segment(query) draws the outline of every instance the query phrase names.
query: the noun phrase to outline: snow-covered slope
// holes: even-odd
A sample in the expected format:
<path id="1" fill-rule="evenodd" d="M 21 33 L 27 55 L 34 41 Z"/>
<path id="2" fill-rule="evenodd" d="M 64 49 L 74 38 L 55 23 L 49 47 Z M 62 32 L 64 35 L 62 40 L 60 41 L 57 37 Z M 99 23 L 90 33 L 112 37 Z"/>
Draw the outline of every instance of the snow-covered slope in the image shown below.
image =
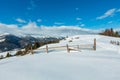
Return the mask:
<path id="1" fill-rule="evenodd" d="M 32 55 L 28 55 L 20 57 L 16 57 L 8 58 L 1 60 L 0 61 L 0 80 L 43 80 L 120 80 L 120 56 L 120 46 L 114 45 L 109 43 L 110 40 L 113 40 L 120 41 L 120 38 L 116 38 L 103 36 L 97 35 L 80 35 L 76 36 L 70 37 L 65 40 L 64 40 L 57 44 L 52 44 L 48 45 L 48 47 L 61 46 L 68 44 L 70 45 L 83 44 L 91 44 L 93 43 L 93 39 L 96 38 L 97 40 L 97 49 L 96 51 L 90 50 L 81 50 L 81 52 L 77 51 L 72 51 L 69 53 L 67 53 L 66 49 L 62 50 L 49 50 L 49 52 L 47 55 L 46 51 L 41 51 L 40 49 L 36 50 L 36 54 Z M 72 42 L 67 42 L 72 39 L 74 41 Z M 75 39 L 75 37 L 79 37 L 79 39 Z M 44 46 L 40 48 L 44 48 L 46 46 Z"/>

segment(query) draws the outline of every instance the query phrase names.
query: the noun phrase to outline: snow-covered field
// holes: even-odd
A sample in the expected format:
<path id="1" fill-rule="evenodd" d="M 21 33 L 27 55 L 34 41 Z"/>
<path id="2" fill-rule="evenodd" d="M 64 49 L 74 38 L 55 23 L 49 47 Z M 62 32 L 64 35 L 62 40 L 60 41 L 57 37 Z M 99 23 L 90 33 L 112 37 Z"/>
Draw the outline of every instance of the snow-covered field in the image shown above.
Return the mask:
<path id="1" fill-rule="evenodd" d="M 8 58 L 1 60 L 0 61 L 0 80 L 120 80 L 120 46 L 110 44 L 110 40 L 120 41 L 120 38 L 116 38 L 103 36 L 97 35 L 81 35 L 77 36 L 70 37 L 66 40 L 64 40 L 57 44 L 52 44 L 48 45 L 48 47 L 61 46 L 63 46 L 67 44 L 71 45 L 84 44 L 93 44 L 93 41 L 95 37 L 97 41 L 97 49 L 96 51 L 92 50 L 81 50 L 81 52 L 77 51 L 72 51 L 69 53 L 67 53 L 66 49 L 62 50 L 49 50 L 49 51 L 48 55 L 45 51 L 37 50 L 36 54 L 32 55 L 28 55 L 15 57 Z M 75 39 L 75 37 L 79 37 L 79 39 Z M 69 42 L 72 38 L 73 42 Z M 44 48 L 45 46 L 41 47 Z"/>

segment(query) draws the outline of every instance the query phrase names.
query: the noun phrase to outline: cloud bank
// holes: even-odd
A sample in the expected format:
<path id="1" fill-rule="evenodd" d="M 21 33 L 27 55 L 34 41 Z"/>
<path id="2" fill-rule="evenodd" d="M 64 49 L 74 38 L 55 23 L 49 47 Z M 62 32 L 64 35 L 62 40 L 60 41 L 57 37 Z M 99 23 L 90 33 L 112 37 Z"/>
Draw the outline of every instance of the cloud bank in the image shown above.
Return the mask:
<path id="1" fill-rule="evenodd" d="M 19 36 L 31 35 L 46 36 L 63 36 L 72 35 L 87 34 L 92 33 L 95 31 L 88 29 L 82 28 L 75 26 L 39 26 L 35 23 L 37 22 L 30 22 L 26 25 L 24 25 L 20 27 L 18 25 L 12 24 L 11 25 L 0 23 L 0 34 L 7 33 L 13 34 Z"/>

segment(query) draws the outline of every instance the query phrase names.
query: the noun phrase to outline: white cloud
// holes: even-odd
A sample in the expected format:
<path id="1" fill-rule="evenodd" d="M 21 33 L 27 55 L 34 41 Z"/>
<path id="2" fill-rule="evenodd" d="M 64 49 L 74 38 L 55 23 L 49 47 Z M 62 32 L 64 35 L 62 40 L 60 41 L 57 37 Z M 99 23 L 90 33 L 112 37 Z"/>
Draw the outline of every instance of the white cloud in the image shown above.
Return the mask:
<path id="1" fill-rule="evenodd" d="M 63 25 L 65 23 L 60 22 L 56 22 L 53 24 L 58 25 Z"/>
<path id="2" fill-rule="evenodd" d="M 29 10 L 33 10 L 37 5 L 36 6 L 35 1 L 31 0 L 30 2 L 30 6 L 26 8 Z"/>
<path id="3" fill-rule="evenodd" d="M 41 30 L 39 26 L 37 26 L 36 22 L 30 22 L 26 25 L 23 25 L 20 29 L 23 35 L 24 34 L 40 34 L 41 33 L 40 29 Z"/>
<path id="4" fill-rule="evenodd" d="M 106 12 L 101 16 L 100 16 L 95 19 L 103 19 L 108 17 L 113 16 L 116 11 L 116 9 L 114 8 L 112 9 L 111 9 Z"/>
<path id="5" fill-rule="evenodd" d="M 120 12 L 120 9 L 118 9 L 117 12 Z"/>
<path id="6" fill-rule="evenodd" d="M 20 18 L 18 18 L 15 20 L 21 23 L 26 23 L 26 21 Z"/>
<path id="7" fill-rule="evenodd" d="M 17 25 L 12 24 L 8 25 L 9 24 L 0 23 L 0 30 L 1 28 L 0 33 L 8 33 L 21 36 L 21 35 L 28 34 L 37 34 L 42 33 L 40 31 L 40 27 L 35 24 L 37 23 L 33 22 L 30 22 L 26 25 L 24 25 L 20 27 Z"/>
<path id="8" fill-rule="evenodd" d="M 39 26 L 35 23 L 37 22 L 29 22 L 28 24 L 20 27 L 17 25 L 11 24 L 11 25 L 0 23 L 0 33 L 8 33 L 21 36 L 28 34 L 30 34 L 42 36 L 60 36 L 73 35 L 77 35 L 81 33 L 82 34 L 89 33 L 87 32 L 93 31 L 88 29 L 77 27 L 79 26 Z M 80 25 L 83 26 L 84 26 L 84 24 Z"/>
<path id="9" fill-rule="evenodd" d="M 78 21 L 83 19 L 78 17 L 75 19 L 78 20 Z"/>
<path id="10" fill-rule="evenodd" d="M 82 27 L 86 25 L 84 24 L 79 25 Z"/>
<path id="11" fill-rule="evenodd" d="M 42 22 L 42 19 L 37 19 L 37 22 Z"/>
<path id="12" fill-rule="evenodd" d="M 1 28 L 0 33 L 7 33 L 16 34 L 20 34 L 21 33 L 18 26 L 14 24 L 7 25 L 7 24 L 0 23 L 0 30 Z"/>

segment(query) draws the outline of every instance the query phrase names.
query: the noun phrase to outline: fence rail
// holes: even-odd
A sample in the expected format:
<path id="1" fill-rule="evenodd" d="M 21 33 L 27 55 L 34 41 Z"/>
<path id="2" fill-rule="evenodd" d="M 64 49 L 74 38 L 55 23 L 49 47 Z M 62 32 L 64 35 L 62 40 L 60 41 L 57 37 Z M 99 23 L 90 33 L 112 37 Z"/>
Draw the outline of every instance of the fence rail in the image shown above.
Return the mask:
<path id="1" fill-rule="evenodd" d="M 69 52 L 74 50 L 75 51 L 81 51 L 83 49 L 92 50 L 96 51 L 96 39 L 94 39 L 94 43 L 92 44 L 86 44 L 72 45 L 68 45 L 68 44 L 64 46 L 57 46 L 49 47 L 47 44 L 45 48 L 40 48 L 36 50 L 38 51 L 39 50 L 43 50 L 47 52 L 48 53 L 50 49 L 57 50 L 62 50 L 60 49 L 65 50 L 67 50 L 68 53 L 71 53 Z M 34 51 L 36 51 L 35 49 Z M 32 50 L 31 49 L 31 51 L 32 51 Z"/>
<path id="2" fill-rule="evenodd" d="M 51 51 L 51 48 L 54 51 L 54 50 L 67 50 L 68 53 L 70 53 L 70 51 L 78 51 L 78 52 L 81 52 L 81 50 L 83 50 L 83 49 L 87 49 L 87 50 L 89 49 L 89 50 L 94 50 L 95 51 L 96 50 L 96 39 L 94 39 L 93 44 L 79 44 L 79 45 L 68 45 L 68 44 L 64 46 L 53 46 L 53 47 L 50 47 L 50 46 L 46 45 L 46 47 L 45 48 L 33 49 L 31 45 L 30 49 L 28 50 L 28 52 L 25 51 L 19 51 L 15 55 L 11 55 L 11 54 L 8 55 L 7 53 L 7 56 L 4 57 L 3 55 L 0 55 L 0 59 L 4 59 L 4 58 L 7 58 L 7 56 L 9 57 L 18 56 L 21 55 L 22 56 L 26 54 L 29 54 L 30 52 L 33 54 L 34 54 L 35 52 L 37 52 L 37 51 L 44 51 L 47 52 L 47 53 Z M 9 52 L 8 53 L 9 53 Z"/>

